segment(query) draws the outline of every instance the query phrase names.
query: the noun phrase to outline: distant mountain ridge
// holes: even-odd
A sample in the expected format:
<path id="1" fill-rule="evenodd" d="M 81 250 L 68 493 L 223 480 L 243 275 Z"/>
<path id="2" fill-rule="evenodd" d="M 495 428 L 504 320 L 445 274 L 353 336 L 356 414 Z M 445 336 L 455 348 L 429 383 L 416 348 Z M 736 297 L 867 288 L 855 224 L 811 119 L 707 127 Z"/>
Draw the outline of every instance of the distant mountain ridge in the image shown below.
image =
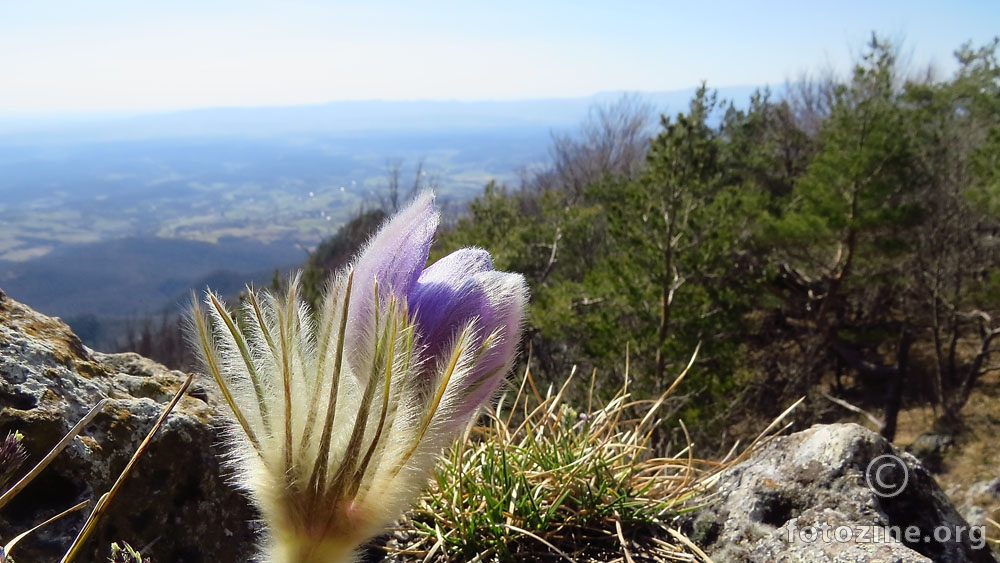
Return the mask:
<path id="1" fill-rule="evenodd" d="M 627 92 L 606 92 L 584 97 L 514 100 L 460 101 L 442 100 L 386 101 L 381 100 L 343 101 L 297 106 L 209 108 L 150 113 L 116 117 L 104 115 L 94 117 L 76 116 L 66 119 L 46 118 L 0 117 L 0 141 L 35 142 L 79 142 L 85 140 L 105 142 L 114 140 L 241 135 L 256 137 L 310 133 L 354 133 L 364 131 L 425 131 L 455 129 L 483 129 L 534 126 L 558 129 L 578 125 L 593 105 L 614 102 Z M 695 87 L 667 92 L 636 92 L 642 98 L 655 106 L 658 111 L 672 114 L 687 107 Z M 743 106 L 757 86 L 718 87 L 720 96 Z"/>

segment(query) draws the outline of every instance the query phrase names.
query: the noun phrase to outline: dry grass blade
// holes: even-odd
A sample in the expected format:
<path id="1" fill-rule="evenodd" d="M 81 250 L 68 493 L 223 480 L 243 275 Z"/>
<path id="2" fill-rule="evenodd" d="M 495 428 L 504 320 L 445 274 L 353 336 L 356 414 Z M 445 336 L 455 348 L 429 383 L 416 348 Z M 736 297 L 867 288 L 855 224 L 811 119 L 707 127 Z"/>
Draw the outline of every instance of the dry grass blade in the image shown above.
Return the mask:
<path id="1" fill-rule="evenodd" d="M 504 524 L 503 526 L 506 528 L 534 539 L 545 545 L 551 549 L 564 559 L 572 563 L 576 563 L 576 561 L 564 552 L 549 542 L 535 534 L 512 525 Z"/>
<path id="2" fill-rule="evenodd" d="M 614 522 L 615 526 L 615 530 L 618 538 L 621 543 L 622 550 L 627 563 L 635 563 L 628 549 L 626 540 L 623 533 L 620 519 L 616 518 Z"/>
<path id="3" fill-rule="evenodd" d="M 176 405 L 193 382 L 194 375 L 192 374 L 187 377 L 170 402 L 164 409 L 143 441 L 137 449 L 122 472 L 109 491 L 101 496 L 87 520 L 60 563 L 70 563 L 79 553 L 86 540 L 92 532 L 97 522 L 107 509 L 108 504 L 115 496 L 125 480 L 150 444 L 154 436 Z"/>
<path id="4" fill-rule="evenodd" d="M 672 528 L 668 530 L 668 531 L 672 536 L 686 547 L 699 556 L 704 563 L 713 563 L 713 560 L 702 550 L 683 534 Z"/>
<path id="5" fill-rule="evenodd" d="M 785 418 L 789 415 L 800 405 L 805 401 L 806 397 L 802 397 L 791 405 L 770 423 L 752 442 L 743 452 L 733 460 L 734 463 L 743 460 L 753 452 L 757 445 L 767 438 L 785 430 L 792 425 L 790 423 L 781 428 L 778 432 L 774 432 Z"/>
<path id="6" fill-rule="evenodd" d="M 98 404 L 89 411 L 46 455 L 46 456 L 12 487 L 0 497 L 0 510 L 22 490 L 43 470 L 50 464 L 52 460 L 62 452 L 69 444 L 96 415 L 99 414 L 107 402 L 107 399 L 102 399 Z"/>
<path id="7" fill-rule="evenodd" d="M 50 518 L 28 530 L 19 534 L 9 541 L 0 551 L 0 563 L 4 563 L 8 560 L 8 556 L 20 540 L 41 528 L 61 518 L 86 507 L 91 502 L 88 500 L 80 503 Z"/>

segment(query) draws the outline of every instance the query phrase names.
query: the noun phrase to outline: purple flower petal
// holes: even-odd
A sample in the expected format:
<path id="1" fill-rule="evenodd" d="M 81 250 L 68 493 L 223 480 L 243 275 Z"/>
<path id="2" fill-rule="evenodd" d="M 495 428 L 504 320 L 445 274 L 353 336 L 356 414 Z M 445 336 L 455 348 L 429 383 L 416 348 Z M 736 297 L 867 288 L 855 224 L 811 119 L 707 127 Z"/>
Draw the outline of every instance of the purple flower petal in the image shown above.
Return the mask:
<path id="1" fill-rule="evenodd" d="M 356 262 L 346 338 L 350 359 L 359 377 L 365 378 L 373 347 L 370 341 L 374 331 L 375 281 L 379 284 L 379 301 L 391 294 L 405 300 L 414 319 L 426 370 L 436 370 L 446 355 L 450 354 L 458 335 L 470 322 L 474 322 L 476 349 L 492 336 L 497 339 L 478 360 L 469 379 L 468 412 L 475 410 L 494 393 L 511 365 L 518 345 L 522 319 L 527 300 L 527 286 L 521 275 L 494 271 L 489 252 L 479 248 L 465 248 L 452 253 L 424 269 L 439 217 L 434 208 L 432 194 L 426 193 L 389 221 L 369 243 Z"/>
<path id="2" fill-rule="evenodd" d="M 418 283 L 428 283 L 441 282 L 453 284 L 457 284 L 474 274 L 493 270 L 493 263 L 488 251 L 480 248 L 471 247 L 458 250 L 442 258 L 423 271 L 419 278 Z"/>
<path id="3" fill-rule="evenodd" d="M 489 307 L 489 301 L 482 288 L 474 279 L 469 279 L 458 285 L 441 282 L 420 283 L 410 296 L 410 307 L 413 312 L 420 338 L 419 342 L 426 347 L 425 353 L 428 357 L 437 358 L 448 353 L 455 337 L 474 318 L 481 319 L 494 316 Z M 431 363 L 430 367 L 435 367 L 436 361 Z"/>
<path id="4" fill-rule="evenodd" d="M 380 287 L 380 297 L 386 297 L 390 291 L 399 296 L 405 296 L 417 281 L 427 261 L 433 237 L 439 222 L 439 215 L 434 206 L 434 195 L 427 192 L 422 194 L 411 204 L 385 224 L 369 242 L 356 261 L 354 279 L 355 288 L 363 291 L 371 289 L 376 279 Z"/>
<path id="5" fill-rule="evenodd" d="M 367 359 L 371 353 L 370 338 L 374 329 L 375 283 L 378 282 L 380 300 L 387 298 L 390 293 L 404 298 L 416 283 L 427 261 L 432 240 L 439 221 L 439 215 L 434 206 L 434 195 L 430 192 L 425 192 L 406 208 L 383 225 L 379 231 L 367 244 L 354 264 L 354 275 L 351 300 L 348 314 L 347 347 L 349 360 L 355 365 L 359 377 L 365 377 Z"/>
<path id="6" fill-rule="evenodd" d="M 480 347 L 489 336 L 499 338 L 478 361 L 470 379 L 469 397 L 465 401 L 468 411 L 473 411 L 494 394 L 512 363 L 518 344 L 522 318 L 527 299 L 526 283 L 521 275 L 492 271 L 488 255 L 480 249 L 463 249 L 448 256 L 429 268 L 420 278 L 410 297 L 411 309 L 414 313 L 421 343 L 426 347 L 424 352 L 430 359 L 428 369 L 435 369 L 444 356 L 450 352 L 458 333 L 466 327 L 470 321 L 474 321 L 476 332 L 474 347 Z"/>
<path id="7" fill-rule="evenodd" d="M 470 410 L 476 409 L 495 394 L 497 389 L 512 366 L 519 343 L 522 323 L 528 299 L 527 285 L 522 275 L 502 272 L 489 272 L 475 276 L 488 300 L 488 308 L 492 314 L 482 316 L 478 327 L 483 338 L 495 333 L 499 341 L 479 359 L 474 370 L 473 381 L 478 383 L 472 388 L 466 402 Z"/>
<path id="8" fill-rule="evenodd" d="M 472 318 L 482 318 L 493 315 L 493 311 L 489 307 L 489 301 L 481 285 L 475 278 L 477 274 L 492 271 L 492 262 L 487 251 L 476 248 L 465 248 L 452 253 L 436 262 L 423 272 L 412 292 L 408 296 L 410 308 L 414 315 L 421 333 L 421 342 L 427 347 L 426 354 L 435 358 L 445 352 L 458 332 L 464 328 Z"/>

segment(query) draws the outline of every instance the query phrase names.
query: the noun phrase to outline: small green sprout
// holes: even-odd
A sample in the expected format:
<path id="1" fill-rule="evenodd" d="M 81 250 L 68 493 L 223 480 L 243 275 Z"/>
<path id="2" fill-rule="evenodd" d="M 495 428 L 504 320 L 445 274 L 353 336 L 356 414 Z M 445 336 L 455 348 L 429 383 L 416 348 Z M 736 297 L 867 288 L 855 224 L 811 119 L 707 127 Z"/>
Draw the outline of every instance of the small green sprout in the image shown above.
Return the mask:
<path id="1" fill-rule="evenodd" d="M 143 556 L 140 552 L 131 547 L 128 543 L 123 542 L 121 546 L 117 543 L 112 543 L 111 548 L 111 552 L 110 563 L 151 563 L 151 558 Z"/>

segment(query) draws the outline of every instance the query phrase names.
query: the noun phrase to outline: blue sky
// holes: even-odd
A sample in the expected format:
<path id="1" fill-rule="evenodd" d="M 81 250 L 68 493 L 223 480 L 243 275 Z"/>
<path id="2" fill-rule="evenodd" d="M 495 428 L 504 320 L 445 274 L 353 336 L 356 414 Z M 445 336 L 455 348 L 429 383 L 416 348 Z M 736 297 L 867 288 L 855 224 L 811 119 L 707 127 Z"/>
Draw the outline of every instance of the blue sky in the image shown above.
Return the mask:
<path id="1" fill-rule="evenodd" d="M 993 0 L 954 2 L 888 1 L 751 1 L 683 2 L 622 0 L 601 2 L 569 1 L 352 2 L 217 0 L 159 2 L 54 0 L 39 2 L 0 0 L 0 116 L 162 110 L 200 107 L 286 105 L 365 99 L 447 99 L 470 100 L 585 96 L 604 91 L 666 91 L 690 87 L 705 79 L 714 86 L 777 84 L 825 65 L 844 70 L 873 30 L 904 42 L 905 51 L 917 67 L 932 63 L 945 73 L 953 69 L 951 52 L 967 39 L 981 45 L 1000 32 L 1000 2 Z"/>

